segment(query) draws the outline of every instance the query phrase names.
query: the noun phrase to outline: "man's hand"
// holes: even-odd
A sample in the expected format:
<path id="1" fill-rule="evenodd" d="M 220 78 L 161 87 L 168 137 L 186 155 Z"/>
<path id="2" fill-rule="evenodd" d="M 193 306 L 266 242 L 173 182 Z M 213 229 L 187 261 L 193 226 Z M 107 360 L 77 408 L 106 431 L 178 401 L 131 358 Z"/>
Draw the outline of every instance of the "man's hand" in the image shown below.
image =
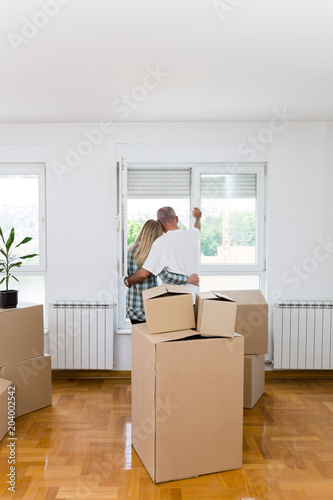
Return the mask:
<path id="1" fill-rule="evenodd" d="M 196 274 L 192 274 L 192 275 L 188 277 L 188 279 L 187 283 L 190 284 L 198 286 L 199 284 L 199 276 Z"/>
<path id="2" fill-rule="evenodd" d="M 194 225 L 194 227 L 199 229 L 200 231 L 201 229 L 201 220 L 202 214 L 201 210 L 197 207 L 196 207 L 192 209 L 192 214 L 195 220 Z"/>
<path id="3" fill-rule="evenodd" d="M 202 215 L 202 214 L 201 210 L 197 207 L 194 207 L 192 211 L 192 214 L 195 219 L 201 219 Z"/>

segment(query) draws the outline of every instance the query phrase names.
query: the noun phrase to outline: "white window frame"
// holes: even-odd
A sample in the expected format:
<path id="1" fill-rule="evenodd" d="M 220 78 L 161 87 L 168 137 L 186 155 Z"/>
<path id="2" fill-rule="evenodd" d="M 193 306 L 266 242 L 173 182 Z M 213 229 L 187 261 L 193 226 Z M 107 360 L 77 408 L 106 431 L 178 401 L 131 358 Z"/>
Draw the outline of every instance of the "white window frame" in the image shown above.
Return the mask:
<path id="1" fill-rule="evenodd" d="M 0 164 L 0 175 L 37 175 L 38 179 L 39 193 L 38 192 L 39 220 L 39 264 L 27 264 L 23 263 L 19 270 L 15 274 L 37 274 L 46 272 L 46 214 L 45 191 L 45 165 L 37 163 L 12 163 L 10 164 Z"/>
<path id="2" fill-rule="evenodd" d="M 127 244 L 127 192 L 125 192 L 124 187 L 127 181 L 128 170 L 183 170 L 192 170 L 192 165 L 181 163 L 183 164 L 155 163 L 145 163 L 129 162 L 126 158 L 121 157 L 118 163 L 118 196 L 119 204 L 118 213 L 119 249 L 119 278 L 118 303 L 118 334 L 125 334 L 129 333 L 127 324 L 126 323 L 126 289 L 123 284 L 123 278 L 125 277 L 127 270 L 127 259 L 126 261 L 127 252 L 124 252 L 124 245 Z M 189 199 L 191 208 L 191 204 L 192 192 Z M 192 224 L 192 217 L 189 218 Z M 152 193 L 152 198 L 155 197 Z"/>
<path id="3" fill-rule="evenodd" d="M 264 242 L 265 236 L 265 174 L 266 164 L 238 164 L 234 171 L 230 168 L 230 164 L 222 164 L 212 166 L 208 164 L 194 166 L 192 175 L 193 183 L 191 206 L 196 206 L 200 207 L 201 199 L 200 178 L 201 174 L 224 174 L 228 175 L 245 174 L 256 174 L 257 178 L 256 218 L 256 264 L 235 264 L 231 263 L 217 264 L 200 263 L 200 274 L 206 275 L 227 274 L 246 274 L 251 273 L 256 274 L 264 272 L 265 268 Z"/>
<path id="4" fill-rule="evenodd" d="M 192 212 L 193 207 L 200 205 L 200 190 L 195 189 L 197 178 L 202 167 L 205 173 L 211 173 L 215 167 L 221 173 L 221 168 L 225 168 L 228 173 L 239 173 L 239 164 L 245 168 L 246 163 L 246 173 L 252 173 L 251 169 L 261 168 L 257 179 L 262 195 L 257 196 L 257 207 L 260 211 L 260 224 L 258 220 L 258 232 L 257 236 L 260 240 L 260 250 L 258 240 L 257 247 L 257 261 L 255 265 L 223 264 L 200 264 L 200 275 L 214 275 L 218 274 L 237 275 L 248 274 L 259 275 L 260 289 L 265 296 L 266 289 L 266 247 L 265 243 L 266 235 L 266 219 L 265 178 L 269 153 L 269 145 L 261 145 L 261 149 L 257 152 L 256 163 L 244 161 L 244 155 L 242 151 L 243 144 L 163 144 L 117 144 L 116 149 L 116 157 L 118 166 L 124 158 L 127 165 L 144 164 L 146 169 L 168 164 L 168 170 L 173 163 L 175 169 L 192 168 L 192 179 L 190 207 Z M 124 302 L 125 294 L 120 292 L 123 288 L 119 288 L 118 299 L 118 334 L 130 334 L 131 332 L 125 324 L 126 315 Z M 119 191 L 118 226 L 119 232 L 122 224 L 121 217 L 122 210 L 121 201 L 127 205 L 127 194 Z M 123 266 L 120 257 L 122 250 L 120 241 L 119 250 L 119 270 Z M 124 287 L 121 276 L 118 281 L 120 287 Z M 120 318 L 120 311 L 122 311 L 124 317 Z M 193 226 L 192 214 L 191 216 L 191 226 Z"/>

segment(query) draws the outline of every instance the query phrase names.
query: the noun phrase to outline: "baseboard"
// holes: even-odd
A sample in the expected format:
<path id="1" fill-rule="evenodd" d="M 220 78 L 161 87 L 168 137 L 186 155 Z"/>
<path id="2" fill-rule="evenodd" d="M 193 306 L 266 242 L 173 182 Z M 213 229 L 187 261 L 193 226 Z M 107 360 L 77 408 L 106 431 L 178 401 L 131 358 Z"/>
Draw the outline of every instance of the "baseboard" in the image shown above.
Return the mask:
<path id="1" fill-rule="evenodd" d="M 127 370 L 85 370 L 79 369 L 75 370 L 63 369 L 53 369 L 52 372 L 52 378 L 85 378 L 94 378 L 117 379 L 131 379 L 131 371 Z"/>
<path id="2" fill-rule="evenodd" d="M 52 378 L 94 378 L 117 379 L 131 379 L 131 370 L 125 370 L 70 370 L 66 369 L 62 370 L 58 369 L 56 370 L 52 370 Z M 283 370 L 265 369 L 265 379 L 281 379 L 285 378 L 292 379 L 317 378 L 333 378 L 333 370 Z"/>
<path id="3" fill-rule="evenodd" d="M 281 379 L 285 378 L 292 379 L 317 378 L 333 378 L 333 370 L 278 370 L 270 369 L 265 371 L 265 380 L 272 379 Z"/>

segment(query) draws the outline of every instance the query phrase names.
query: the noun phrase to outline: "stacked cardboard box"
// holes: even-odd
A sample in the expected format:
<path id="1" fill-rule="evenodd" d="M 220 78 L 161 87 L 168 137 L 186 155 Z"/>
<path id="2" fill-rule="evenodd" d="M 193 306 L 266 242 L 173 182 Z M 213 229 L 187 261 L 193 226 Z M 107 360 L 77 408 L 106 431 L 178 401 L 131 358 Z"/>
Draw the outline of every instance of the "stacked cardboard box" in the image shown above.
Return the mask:
<path id="1" fill-rule="evenodd" d="M 226 337 L 220 330 L 219 335 L 207 333 L 201 334 L 194 329 L 194 314 L 191 296 L 185 292 L 184 287 L 168 287 L 167 291 L 159 290 L 144 294 L 144 299 L 147 323 L 132 326 L 132 443 L 151 477 L 155 483 L 185 478 L 242 467 L 243 396 L 244 338 L 228 331 Z M 231 323 L 235 324 L 235 304 L 229 300 Z"/>
<path id="2" fill-rule="evenodd" d="M 155 334 L 164 332 L 195 328 L 195 321 L 192 298 L 192 294 L 185 286 L 177 285 L 167 285 L 163 286 L 158 286 L 144 291 L 143 296 L 147 325 L 151 334 Z"/>
<path id="3" fill-rule="evenodd" d="M 8 385 L 15 386 L 15 399 L 16 417 L 42 408 L 51 404 L 51 357 L 44 355 L 43 305 L 22 304 L 16 308 L 8 309 L 0 309 L 0 375 L 2 382 L 0 389 L 1 402 L 0 411 L 2 422 L 4 413 L 7 422 L 7 391 Z"/>
<path id="4" fill-rule="evenodd" d="M 235 330 L 235 324 L 237 305 L 235 301 L 224 294 L 217 292 L 203 292 L 196 295 L 196 303 L 195 307 L 196 317 L 196 328 L 201 335 L 213 335 L 227 337 L 233 337 Z"/>
<path id="5" fill-rule="evenodd" d="M 237 304 L 235 331 L 244 336 L 244 408 L 252 409 L 253 407 L 265 391 L 265 354 L 268 350 L 268 305 L 260 290 L 224 290 L 213 293 L 227 296 Z"/>

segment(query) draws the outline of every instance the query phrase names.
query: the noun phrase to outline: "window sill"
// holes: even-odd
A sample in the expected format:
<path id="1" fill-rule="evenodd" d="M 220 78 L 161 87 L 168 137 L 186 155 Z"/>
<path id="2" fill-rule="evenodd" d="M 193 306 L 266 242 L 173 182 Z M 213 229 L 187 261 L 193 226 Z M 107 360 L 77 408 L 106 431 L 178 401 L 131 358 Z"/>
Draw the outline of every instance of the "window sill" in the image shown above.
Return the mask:
<path id="1" fill-rule="evenodd" d="M 129 329 L 118 329 L 117 331 L 117 335 L 131 335 L 131 330 Z"/>

